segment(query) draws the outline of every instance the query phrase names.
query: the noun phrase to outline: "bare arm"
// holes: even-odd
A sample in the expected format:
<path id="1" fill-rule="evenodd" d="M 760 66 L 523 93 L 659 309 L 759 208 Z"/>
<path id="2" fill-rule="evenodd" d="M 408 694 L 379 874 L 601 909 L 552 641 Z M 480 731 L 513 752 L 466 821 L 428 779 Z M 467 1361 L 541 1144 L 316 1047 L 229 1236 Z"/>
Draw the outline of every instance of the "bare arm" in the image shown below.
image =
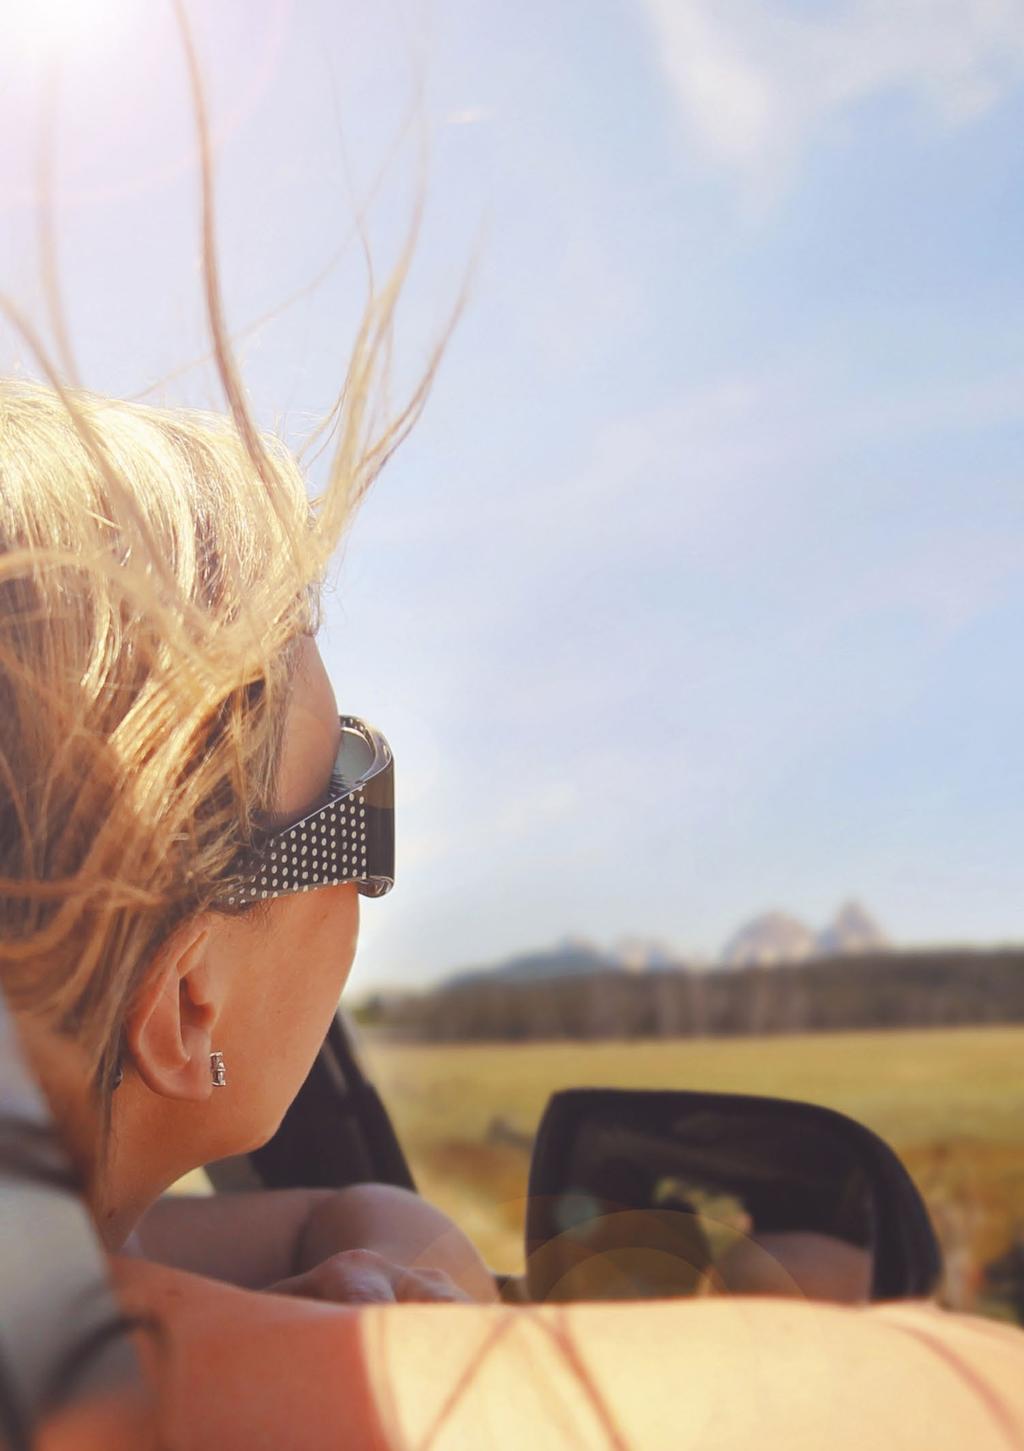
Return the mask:
<path id="1" fill-rule="evenodd" d="M 367 1185 L 338 1190 L 273 1190 L 197 1197 L 165 1196 L 148 1211 L 139 1225 L 138 1239 L 146 1259 L 250 1289 L 268 1288 L 301 1276 L 342 1251 L 368 1250 L 401 1267 L 446 1274 L 461 1293 L 477 1302 L 496 1298 L 493 1278 L 469 1239 L 441 1212 L 411 1192 L 386 1185 Z"/>
<path id="2" fill-rule="evenodd" d="M 1014 1329 L 913 1305 L 861 1309 L 790 1300 L 694 1300 L 574 1306 L 345 1307 L 247 1293 L 135 1261 L 113 1266 L 125 1310 L 153 1319 L 161 1329 L 140 1344 L 159 1389 L 165 1443 L 193 1451 L 288 1447 L 308 1451 L 339 1444 L 360 1451 L 428 1444 L 440 1448 L 487 1445 L 492 1451 L 614 1445 L 640 1447 L 713 1445 L 716 1451 L 778 1451 L 798 1445 L 853 1451 L 869 1446 L 936 1451 L 1001 1451 L 1024 1444 L 1024 1338 Z"/>
<path id="3" fill-rule="evenodd" d="M 226 1282 L 244 1288 L 259 1289 L 294 1272 L 296 1246 L 321 1191 L 281 1190 L 200 1196 L 166 1195 L 151 1206 L 138 1225 L 136 1237 L 145 1258 L 154 1262 Z"/>

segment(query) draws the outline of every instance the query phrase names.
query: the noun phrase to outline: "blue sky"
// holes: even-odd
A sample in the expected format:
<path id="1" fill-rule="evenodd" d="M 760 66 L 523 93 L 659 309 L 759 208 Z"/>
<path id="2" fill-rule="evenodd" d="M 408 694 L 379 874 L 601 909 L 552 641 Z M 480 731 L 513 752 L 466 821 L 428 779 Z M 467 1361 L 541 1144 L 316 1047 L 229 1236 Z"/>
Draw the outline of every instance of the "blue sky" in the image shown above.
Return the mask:
<path id="1" fill-rule="evenodd" d="M 626 0 L 407 5 L 219 1 L 195 10 L 217 132 L 221 240 L 231 317 L 240 330 L 309 281 L 350 236 L 354 194 L 364 199 L 380 268 L 393 256 L 415 191 L 418 136 L 430 137 L 426 224 L 398 326 L 397 379 L 414 377 L 477 249 L 472 298 L 420 427 L 380 481 L 353 533 L 330 594 L 324 647 L 343 707 L 373 718 L 391 737 L 399 764 L 399 887 L 367 906 L 354 986 L 418 981 L 574 933 L 605 942 L 642 935 L 711 955 L 745 916 L 780 905 L 820 925 L 850 893 L 862 897 L 898 942 L 1005 941 L 1024 937 L 1022 621 L 1024 617 L 1024 0 Z M 120 0 L 80 0 L 61 64 L 57 209 L 70 329 L 89 385 L 120 394 L 141 390 L 205 350 L 196 258 L 196 183 L 184 72 L 168 10 Z M 322 286 L 239 343 L 257 411 L 298 443 L 338 387 L 364 280 L 352 245 Z M 15 29 L 0 74 L 0 171 L 0 285 L 43 316 L 32 198 L 41 39 Z M 216 402 L 213 380 L 202 366 L 155 390 L 157 401 Z M 424 120 L 395 148 L 418 79 Z M 24 349 L 4 335 L 3 366 L 17 365 Z"/>

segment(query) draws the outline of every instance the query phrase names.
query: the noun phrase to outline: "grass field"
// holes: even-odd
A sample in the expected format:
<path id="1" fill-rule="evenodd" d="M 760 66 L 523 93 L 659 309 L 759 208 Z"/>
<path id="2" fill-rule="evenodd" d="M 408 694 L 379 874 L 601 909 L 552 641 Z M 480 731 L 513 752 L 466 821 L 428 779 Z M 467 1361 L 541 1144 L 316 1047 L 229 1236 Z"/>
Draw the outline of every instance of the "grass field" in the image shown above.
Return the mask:
<path id="1" fill-rule="evenodd" d="M 420 1188 L 469 1231 L 495 1269 L 521 1268 L 523 1203 L 528 1165 L 528 1142 L 552 1090 L 580 1086 L 697 1089 L 757 1093 L 808 1100 L 841 1110 L 875 1129 L 897 1149 L 926 1197 L 950 1263 L 948 1298 L 960 1307 L 1000 1312 L 979 1283 L 978 1268 L 1009 1247 L 1016 1223 L 1024 1226 L 1024 1028 L 988 1028 L 761 1038 L 510 1045 L 408 1045 L 363 1036 L 364 1055 L 409 1155 Z M 493 1133 L 496 1119 L 505 1132 Z"/>

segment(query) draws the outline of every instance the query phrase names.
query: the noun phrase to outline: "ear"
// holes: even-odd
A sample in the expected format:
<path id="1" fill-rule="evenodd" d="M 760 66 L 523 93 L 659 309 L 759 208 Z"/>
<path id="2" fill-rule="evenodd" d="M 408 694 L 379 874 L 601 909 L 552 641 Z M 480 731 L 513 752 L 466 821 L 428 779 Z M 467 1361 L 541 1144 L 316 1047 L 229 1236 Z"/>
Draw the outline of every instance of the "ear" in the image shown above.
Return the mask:
<path id="1" fill-rule="evenodd" d="M 206 1101 L 212 1094 L 210 1063 L 211 1044 L 222 1004 L 212 960 L 214 943 L 208 918 L 199 916 L 181 925 L 161 947 L 126 1019 L 126 1040 L 134 1067 L 150 1091 L 175 1100 Z"/>

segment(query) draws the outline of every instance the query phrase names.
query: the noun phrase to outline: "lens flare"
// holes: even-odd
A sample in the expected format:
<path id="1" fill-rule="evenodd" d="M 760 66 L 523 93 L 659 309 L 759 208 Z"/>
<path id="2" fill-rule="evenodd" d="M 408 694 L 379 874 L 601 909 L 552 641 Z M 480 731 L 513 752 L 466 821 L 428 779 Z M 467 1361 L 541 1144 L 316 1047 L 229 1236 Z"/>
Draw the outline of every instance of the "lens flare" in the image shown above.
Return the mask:
<path id="1" fill-rule="evenodd" d="M 31 50 L 39 54 L 58 54 L 69 60 L 101 44 L 113 27 L 126 18 L 129 7 L 128 0 L 0 0 L 0 25 L 6 48 Z"/>

